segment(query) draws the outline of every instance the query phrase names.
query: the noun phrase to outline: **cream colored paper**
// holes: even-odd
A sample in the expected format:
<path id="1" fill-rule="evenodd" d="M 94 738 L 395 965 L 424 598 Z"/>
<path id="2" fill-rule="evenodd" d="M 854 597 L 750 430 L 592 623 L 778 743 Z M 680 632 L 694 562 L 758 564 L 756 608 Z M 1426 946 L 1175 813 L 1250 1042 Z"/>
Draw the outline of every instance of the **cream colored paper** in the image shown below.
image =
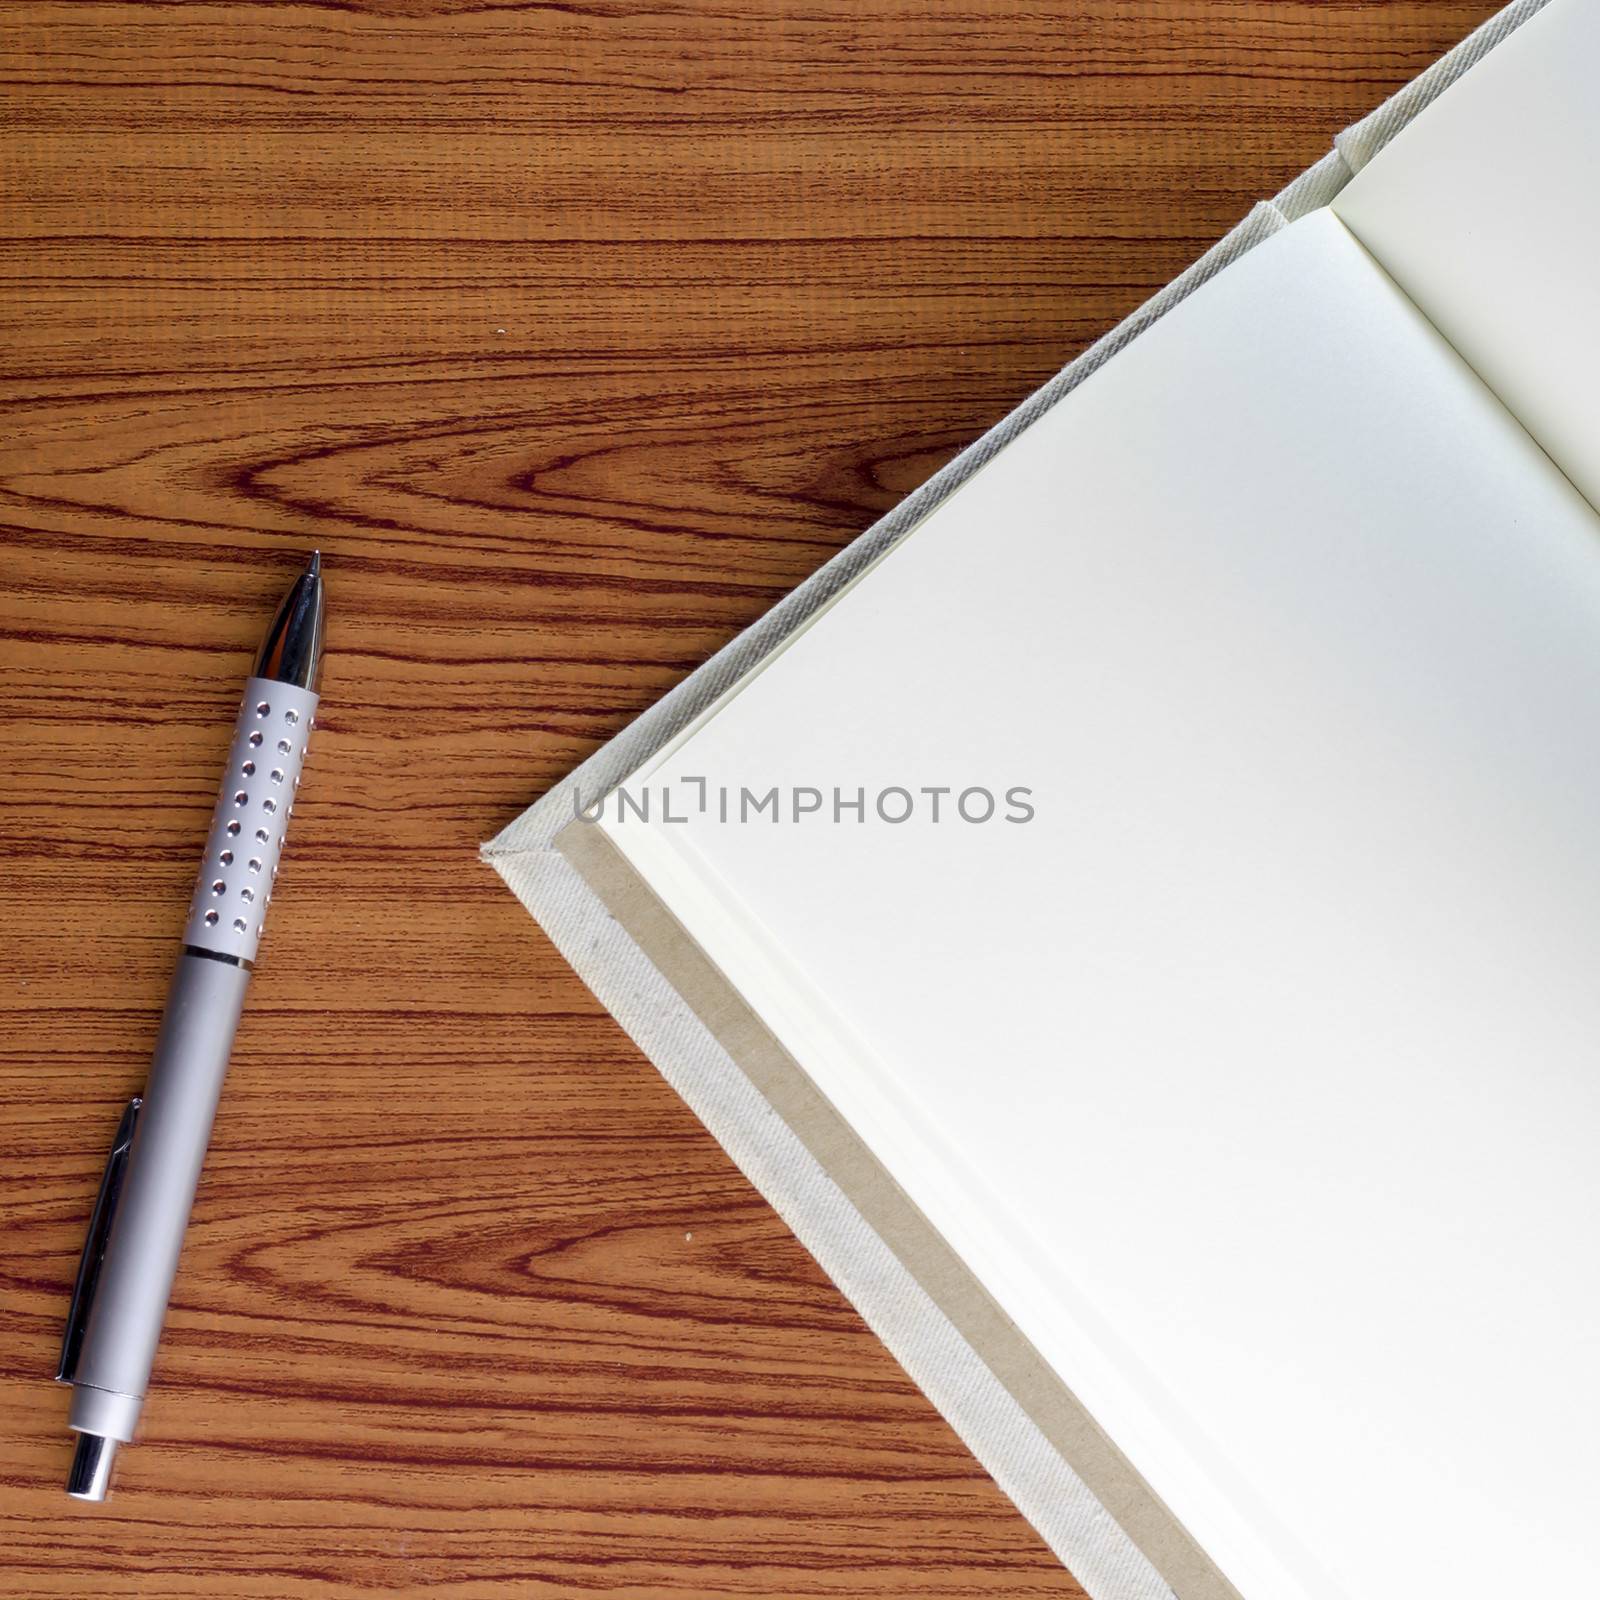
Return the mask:
<path id="1" fill-rule="evenodd" d="M 1600 506 L 1600 390 L 1593 369 L 1600 338 L 1600 123 L 1594 74 L 1600 59 L 1600 7 L 1591 0 L 1556 0 L 1400 134 L 1339 195 L 1332 206 L 1591 500 Z"/>
<path id="2" fill-rule="evenodd" d="M 1600 1168 L 1584 1159 L 1600 1091 L 1586 1064 L 1600 1018 L 1590 959 L 1600 934 L 1600 778 L 1585 733 L 1600 720 L 1600 520 L 1340 224 L 1324 211 L 1277 235 L 1187 302 L 1012 445 L 628 787 L 658 800 L 652 824 L 606 816 L 609 837 L 1246 1600 L 1406 1600 L 1429 1581 L 1488 1600 L 1525 1572 L 1530 1534 L 1550 1592 L 1600 1570 L 1600 1520 L 1586 1520 L 1588 1437 L 1600 1428 L 1600 1289 L 1576 1267 L 1600 1201 Z M 1030 787 L 1034 822 L 724 820 L 696 794 L 888 791 Z M 1477 1385 L 1496 1360 L 1516 1366 L 1517 1385 Z M 1463 1515 L 1482 1528 L 1469 1547 L 1450 1537 Z"/>

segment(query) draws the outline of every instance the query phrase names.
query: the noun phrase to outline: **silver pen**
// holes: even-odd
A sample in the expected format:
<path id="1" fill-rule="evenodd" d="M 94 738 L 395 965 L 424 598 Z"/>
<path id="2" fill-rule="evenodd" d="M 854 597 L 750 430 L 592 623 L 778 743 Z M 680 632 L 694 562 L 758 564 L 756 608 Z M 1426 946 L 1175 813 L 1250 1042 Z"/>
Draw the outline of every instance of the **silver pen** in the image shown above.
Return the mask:
<path id="1" fill-rule="evenodd" d="M 66 1492 L 81 1500 L 104 1500 L 117 1447 L 134 1437 L 267 907 L 315 710 L 324 607 L 319 555 L 315 553 L 280 605 L 248 681 L 145 1091 L 124 1112 L 102 1180 L 72 1297 L 57 1378 L 74 1386 L 68 1424 L 78 1434 Z"/>

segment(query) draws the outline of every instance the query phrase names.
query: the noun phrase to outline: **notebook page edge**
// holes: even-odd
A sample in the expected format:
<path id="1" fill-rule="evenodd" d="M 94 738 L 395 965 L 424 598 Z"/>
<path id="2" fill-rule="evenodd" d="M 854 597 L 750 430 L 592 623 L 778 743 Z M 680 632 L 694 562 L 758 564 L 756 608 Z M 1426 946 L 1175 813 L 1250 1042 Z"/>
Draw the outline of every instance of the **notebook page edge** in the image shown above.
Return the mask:
<path id="1" fill-rule="evenodd" d="M 1241 1596 L 1004 1311 L 740 994 L 605 830 L 576 819 L 554 836 L 556 848 L 833 1179 L 867 1221 L 1172 1588 L 1180 1600 L 1242 1600 Z"/>

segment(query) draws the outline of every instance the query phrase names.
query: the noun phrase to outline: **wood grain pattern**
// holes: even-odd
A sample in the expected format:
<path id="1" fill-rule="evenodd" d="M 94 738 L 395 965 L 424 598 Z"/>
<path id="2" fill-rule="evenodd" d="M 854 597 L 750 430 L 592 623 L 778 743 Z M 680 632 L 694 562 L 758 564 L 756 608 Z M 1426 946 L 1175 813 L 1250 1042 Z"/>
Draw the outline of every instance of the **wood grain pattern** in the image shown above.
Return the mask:
<path id="1" fill-rule="evenodd" d="M 276 3 L 0 3 L 0 540 L 0 1003 L 5 1094 L 0 1106 L 0 1594 L 314 1600 L 373 1592 L 478 1597 L 1069 1597 L 1080 1593 L 795 1243 L 475 859 L 475 845 L 1329 144 L 1330 137 L 1489 13 L 1484 0 L 1079 0 L 1058 4 L 884 0 L 316 0 Z M 241 674 L 275 596 L 311 542 L 326 551 L 333 616 L 322 719 L 139 1445 L 101 1510 L 63 1500 L 65 1395 L 47 1381 L 83 1223 L 120 1100 L 141 1082 Z"/>

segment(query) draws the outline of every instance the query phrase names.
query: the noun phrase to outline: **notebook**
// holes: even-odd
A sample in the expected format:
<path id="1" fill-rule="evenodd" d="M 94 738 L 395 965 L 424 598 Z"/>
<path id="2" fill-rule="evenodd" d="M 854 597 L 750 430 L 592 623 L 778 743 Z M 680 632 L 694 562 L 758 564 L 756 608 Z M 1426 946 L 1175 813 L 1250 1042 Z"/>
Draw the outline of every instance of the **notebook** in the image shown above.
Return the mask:
<path id="1" fill-rule="evenodd" d="M 1093 1594 L 1284 1600 L 1473 1600 L 1600 1588 L 1600 1294 L 1590 1262 L 1599 1209 L 1600 854 L 1600 393 L 1589 376 L 1600 337 L 1600 115 L 1591 106 L 1600 6 L 1561 0 L 1510 17 L 1495 45 L 1351 174 L 1324 172 L 1226 252 L 1099 361 L 1058 388 L 767 631 L 709 667 L 696 689 L 487 849 L 569 951 L 578 896 L 605 907 L 649 982 L 646 1008 L 597 983 L 657 1058 L 725 1057 L 797 1147 L 734 1136 L 749 1165 L 805 1159 L 911 1285 L 868 1284 L 868 1314 L 937 1317 L 1018 1414 L 988 1439 L 1002 1481 L 1042 1526 L 1052 1493 L 1079 1500 L 1055 1542 Z M 1023 1437 L 1064 1464 L 1057 1480 L 1022 1459 Z M 705 1103 L 745 1090 L 703 1077 Z"/>

